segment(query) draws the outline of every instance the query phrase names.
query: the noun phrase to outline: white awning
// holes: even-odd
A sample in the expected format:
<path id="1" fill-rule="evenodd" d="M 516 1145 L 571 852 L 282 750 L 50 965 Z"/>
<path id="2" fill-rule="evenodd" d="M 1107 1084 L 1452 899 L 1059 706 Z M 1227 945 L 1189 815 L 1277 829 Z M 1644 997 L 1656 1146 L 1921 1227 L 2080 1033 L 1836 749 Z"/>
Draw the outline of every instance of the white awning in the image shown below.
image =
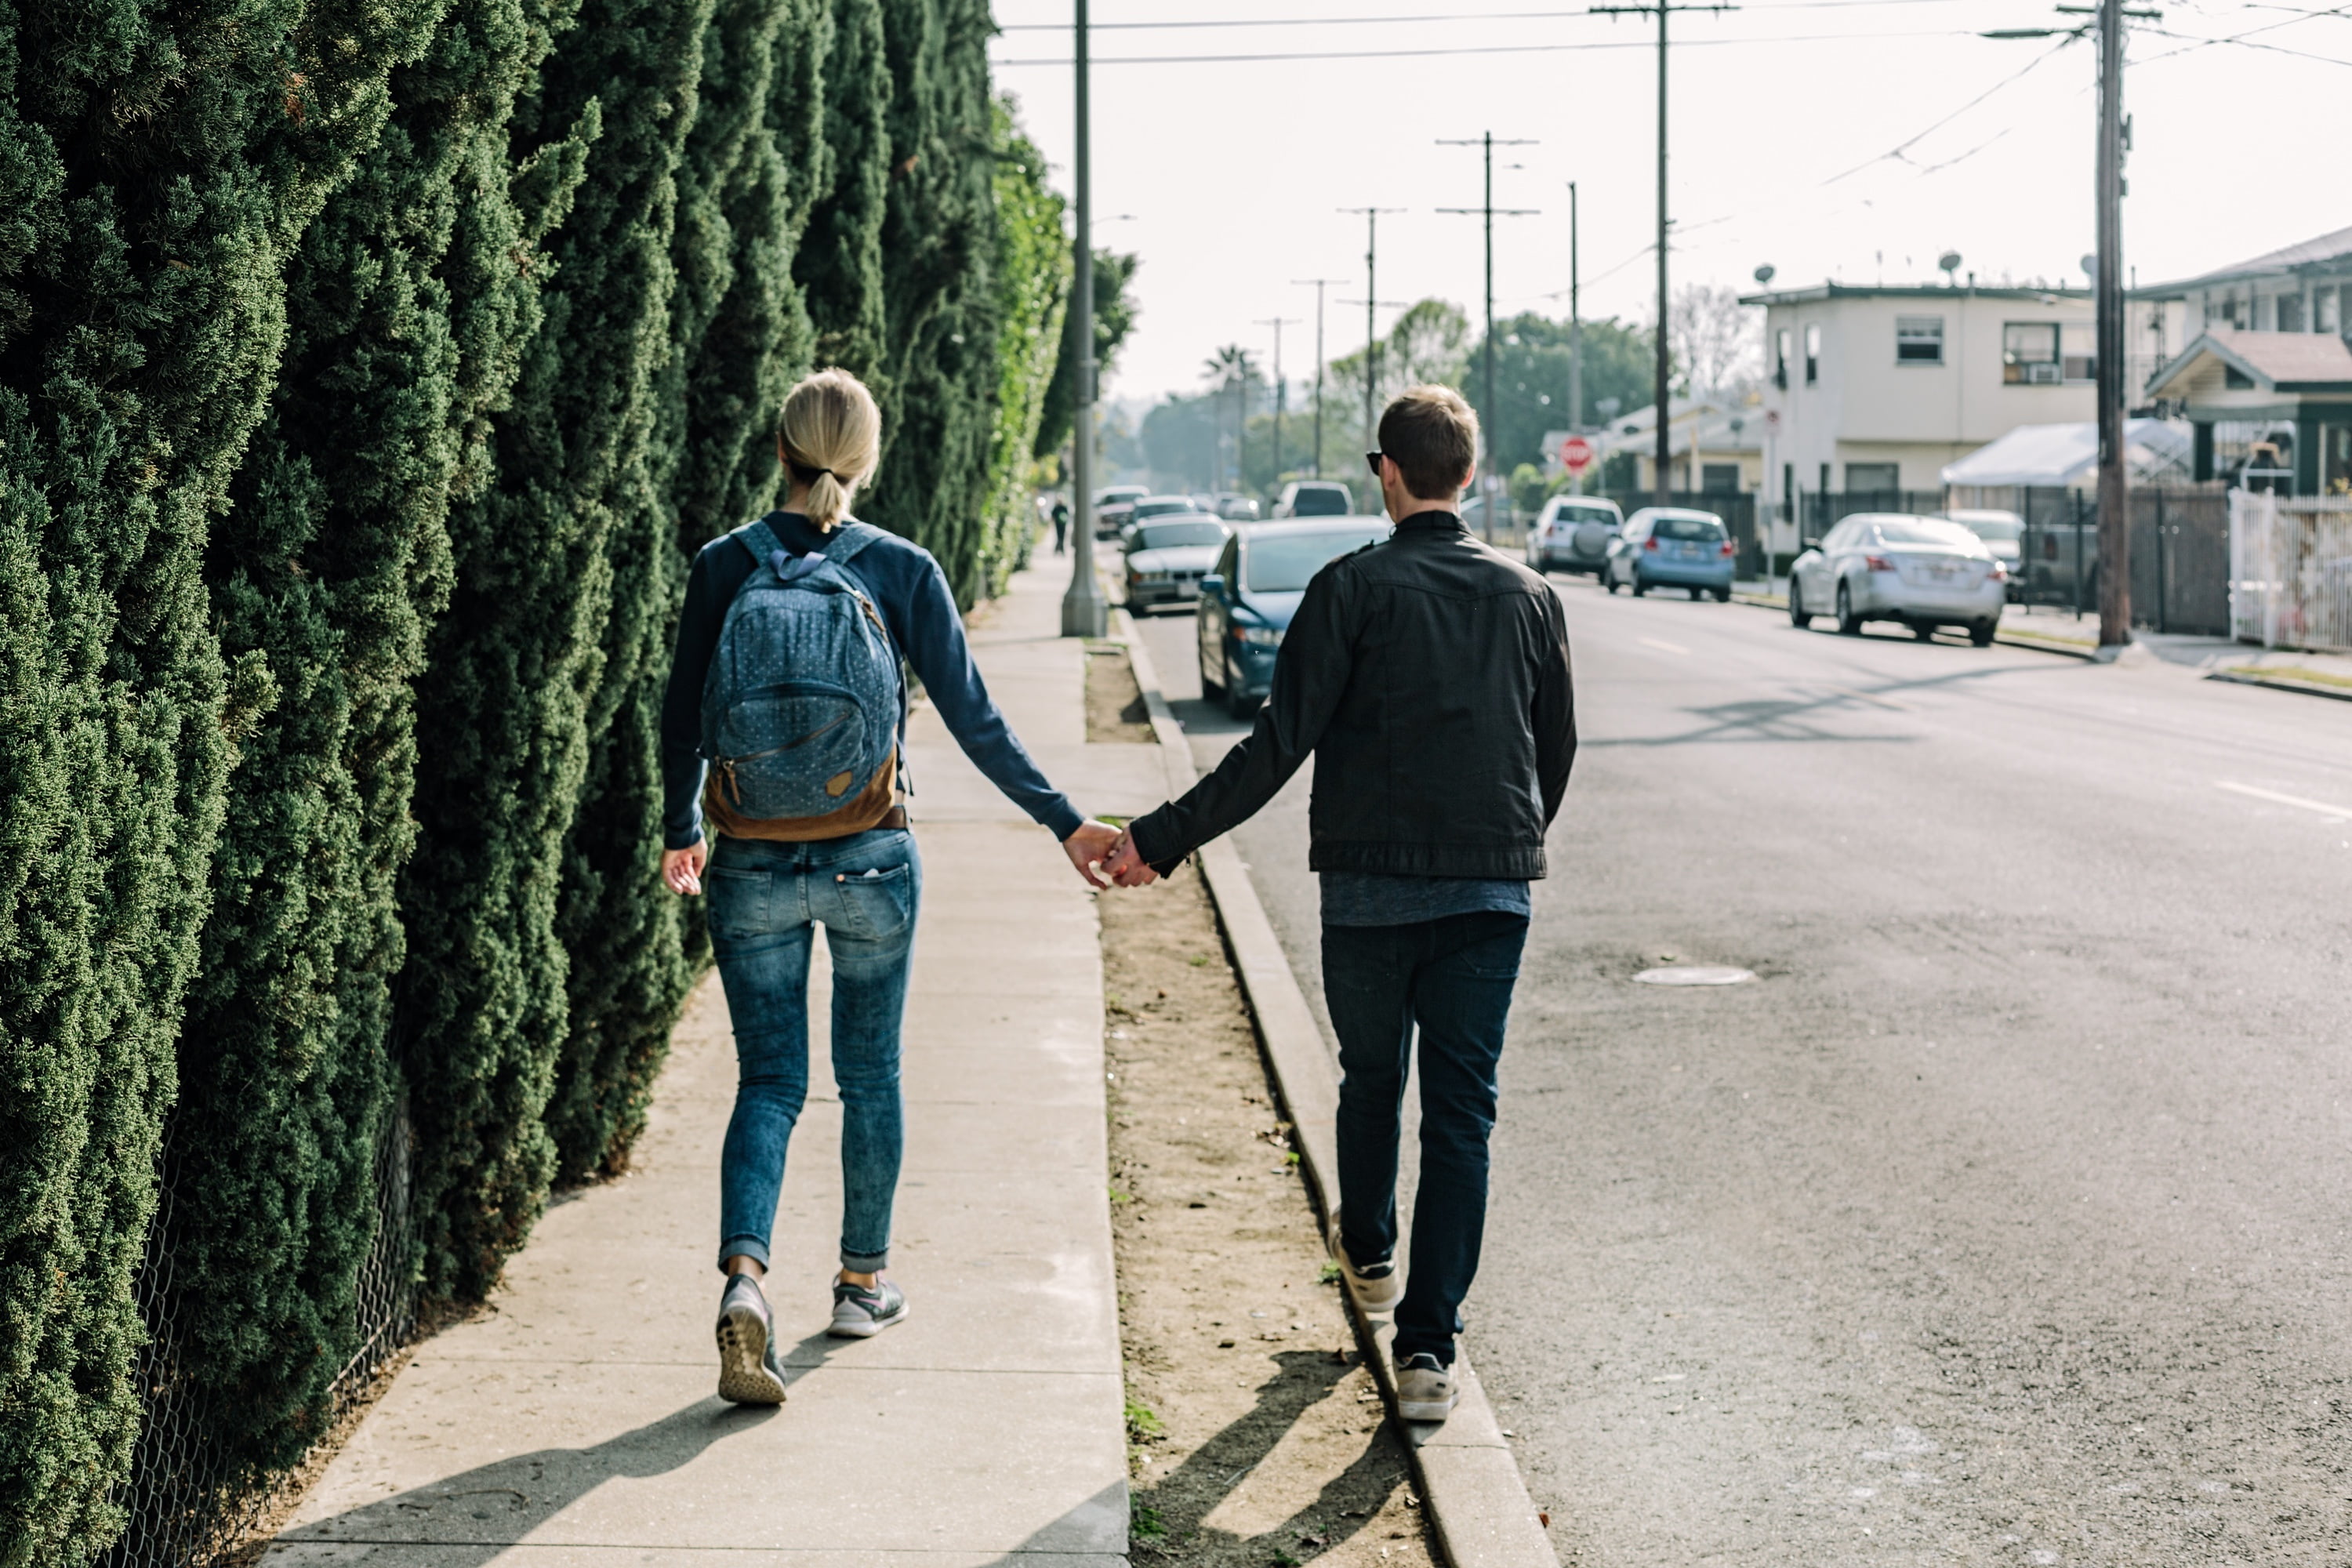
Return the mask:
<path id="1" fill-rule="evenodd" d="M 2091 482 L 2095 477 L 2098 447 L 2095 423 L 2082 423 L 2020 426 L 1975 452 L 1943 468 L 1939 476 L 1947 485 L 1979 487 L 2064 487 Z M 2192 437 L 2187 426 L 2146 417 L 2126 421 L 2126 466 L 2135 479 L 2173 475 L 2187 466 Z"/>

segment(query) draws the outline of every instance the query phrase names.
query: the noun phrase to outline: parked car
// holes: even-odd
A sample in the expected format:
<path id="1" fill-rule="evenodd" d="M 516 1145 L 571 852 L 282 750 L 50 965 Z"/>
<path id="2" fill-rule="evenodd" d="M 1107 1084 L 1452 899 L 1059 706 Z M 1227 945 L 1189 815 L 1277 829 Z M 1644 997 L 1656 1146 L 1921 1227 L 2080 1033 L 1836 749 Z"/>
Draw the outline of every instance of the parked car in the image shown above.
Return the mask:
<path id="1" fill-rule="evenodd" d="M 1844 518 L 1821 541 L 1811 542 L 1793 564 L 1788 599 L 1791 624 L 1806 629 L 1818 614 L 1834 613 L 1841 634 L 1856 636 L 1870 620 L 1905 623 L 1923 641 L 1943 626 L 1963 626 L 1979 647 L 1990 645 L 2006 600 L 2009 572 L 1982 539 L 1967 527 L 1948 520 L 1900 514 L 1862 513 Z"/>
<path id="2" fill-rule="evenodd" d="M 1353 516 L 1356 510 L 1350 488 L 1341 481 L 1308 479 L 1286 482 L 1271 513 L 1273 519 Z"/>
<path id="3" fill-rule="evenodd" d="M 1123 485 L 1108 487 L 1097 492 L 1095 500 L 1095 531 L 1097 538 L 1115 537 L 1129 520 L 1133 505 L 1150 493 L 1147 487 Z"/>
<path id="4" fill-rule="evenodd" d="M 1160 604 L 1189 602 L 1198 597 L 1201 579 L 1211 570 L 1233 530 L 1222 521 L 1201 513 L 1156 517 L 1132 528 L 1126 542 L 1124 555 L 1125 603 L 1129 611 L 1141 611 Z"/>
<path id="5" fill-rule="evenodd" d="M 1187 495 L 1162 494 L 1143 496 L 1131 503 L 1127 516 L 1118 528 L 1118 535 L 1124 541 L 1138 526 L 1153 518 L 1183 515 L 1206 515 L 1194 498 Z"/>
<path id="6" fill-rule="evenodd" d="M 1234 493 L 1220 493 L 1213 498 L 1213 513 L 1222 520 L 1234 522 L 1256 521 L 1260 517 L 1260 503 L 1255 498 Z"/>
<path id="7" fill-rule="evenodd" d="M 2022 547 L 2025 524 L 2017 512 L 2000 510 L 1954 509 L 1939 515 L 1964 526 L 1982 540 L 2009 574 L 2009 597 L 2015 601 L 2021 594 L 2025 578 Z"/>
<path id="8" fill-rule="evenodd" d="M 1564 495 L 1549 498 L 1528 530 L 1526 549 L 1527 563 L 1538 572 L 1599 573 L 1607 557 L 1609 543 L 1622 531 L 1623 516 L 1617 503 L 1603 498 Z"/>
<path id="9" fill-rule="evenodd" d="M 1212 574 L 1201 581 L 1196 645 L 1203 696 L 1213 701 L 1222 698 L 1234 717 L 1246 717 L 1267 694 L 1281 640 L 1311 577 L 1335 557 L 1388 537 L 1392 526 L 1385 518 L 1349 517 L 1309 521 L 1278 521 L 1234 531 L 1226 542 Z"/>
<path id="10" fill-rule="evenodd" d="M 1488 497 L 1474 496 L 1461 501 L 1457 513 L 1466 530 L 1475 537 L 1490 542 L 1507 542 L 1517 525 L 1517 514 L 1515 507 L 1506 499 L 1498 500 L 1490 507 Z"/>
<path id="11" fill-rule="evenodd" d="M 1608 544 L 1601 574 L 1602 584 L 1612 594 L 1627 586 L 1637 598 L 1654 587 L 1684 587 L 1694 600 L 1710 591 L 1719 603 L 1729 600 L 1734 574 L 1736 547 L 1722 519 L 1715 513 L 1681 508 L 1643 508 L 1627 520 L 1618 536 Z"/>

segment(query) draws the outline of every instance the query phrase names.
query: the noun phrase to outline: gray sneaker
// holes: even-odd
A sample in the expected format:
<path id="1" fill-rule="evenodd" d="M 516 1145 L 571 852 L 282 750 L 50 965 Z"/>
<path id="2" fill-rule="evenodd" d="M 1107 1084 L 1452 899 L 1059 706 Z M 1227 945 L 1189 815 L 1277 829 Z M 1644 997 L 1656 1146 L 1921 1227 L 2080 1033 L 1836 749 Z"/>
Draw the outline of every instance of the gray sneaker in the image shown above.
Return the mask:
<path id="1" fill-rule="evenodd" d="M 757 1279 L 747 1274 L 731 1276 L 725 1289 L 716 1332 L 721 1363 L 719 1389 L 720 1398 L 740 1405 L 774 1405 L 787 1400 L 786 1383 L 774 1349 L 772 1316 Z"/>
<path id="2" fill-rule="evenodd" d="M 1368 1315 L 1392 1311 L 1402 1300 L 1402 1288 L 1393 1259 L 1360 1268 L 1349 1258 L 1341 1237 L 1339 1212 L 1335 1206 L 1331 1215 L 1328 1248 L 1339 1268 L 1349 1292 L 1359 1309 Z"/>
<path id="3" fill-rule="evenodd" d="M 1444 1422 L 1458 1400 L 1456 1383 L 1450 1369 L 1440 1365 L 1433 1354 L 1423 1352 L 1409 1356 L 1395 1366 L 1399 1418 L 1414 1422 Z"/>
<path id="4" fill-rule="evenodd" d="M 869 1338 L 905 1320 L 908 1310 L 905 1295 L 895 1284 L 886 1279 L 868 1288 L 837 1280 L 834 1287 L 834 1307 L 829 1333 L 835 1338 Z"/>

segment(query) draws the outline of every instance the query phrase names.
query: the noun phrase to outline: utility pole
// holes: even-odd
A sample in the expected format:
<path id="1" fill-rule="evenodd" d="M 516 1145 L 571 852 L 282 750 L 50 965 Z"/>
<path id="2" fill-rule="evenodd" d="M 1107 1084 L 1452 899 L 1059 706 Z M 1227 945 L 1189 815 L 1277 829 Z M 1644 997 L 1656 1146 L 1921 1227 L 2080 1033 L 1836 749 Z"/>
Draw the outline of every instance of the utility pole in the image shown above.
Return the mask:
<path id="1" fill-rule="evenodd" d="M 1655 505 L 1667 506 L 1671 500 L 1670 416 L 1671 353 L 1669 329 L 1668 79 L 1668 19 L 1671 13 L 1687 11 L 1724 12 L 1738 8 L 1730 4 L 1675 5 L 1667 0 L 1654 0 L 1649 4 L 1626 4 L 1591 7 L 1591 15 L 1655 15 L 1657 21 L 1656 275 L 1657 310 L 1654 379 L 1655 430 L 1654 500 Z"/>
<path id="2" fill-rule="evenodd" d="M 1494 288 L 1494 219 L 1499 213 L 1494 205 L 1493 179 L 1493 151 L 1497 142 L 1489 131 L 1477 140 L 1439 139 L 1438 144 L 1482 146 L 1484 160 L 1484 202 L 1481 209 L 1437 209 L 1442 213 L 1456 215 L 1475 214 L 1483 215 L 1485 244 L 1485 334 L 1484 346 L 1485 417 L 1482 421 L 1485 452 L 1482 518 L 1487 538 L 1492 542 L 1497 483 L 1496 462 L 1494 453 L 1494 429 L 1499 415 L 1496 400 L 1495 351 Z M 1502 209 L 1499 216 L 1533 216 L 1537 209 Z M 1508 139 L 1499 144 L 1508 146 L 1537 144 L 1528 139 Z"/>
<path id="3" fill-rule="evenodd" d="M 1376 283 L 1377 217 L 1384 213 L 1396 214 L 1405 209 L 1364 208 L 1339 209 L 1344 213 L 1368 216 L 1367 281 L 1367 345 L 1365 373 L 1365 440 L 1368 444 L 1377 441 L 1374 406 L 1379 379 L 1379 342 L 1376 329 L 1375 310 L 1384 302 L 1378 302 Z"/>
<path id="4" fill-rule="evenodd" d="M 1273 481 L 1277 487 L 1281 482 L 1283 443 L 1283 425 L 1286 401 L 1286 386 L 1282 367 L 1282 328 L 1287 324 L 1299 324 L 1297 319 L 1272 318 L 1260 320 L 1252 324 L 1272 326 L 1274 332 L 1274 375 L 1276 392 L 1273 443 Z"/>
<path id="5" fill-rule="evenodd" d="M 1323 477 L 1323 405 L 1325 363 L 1325 286 L 1345 280 L 1318 279 L 1292 280 L 1295 286 L 1313 285 L 1318 290 L 1316 355 L 1317 362 L 1314 395 L 1314 425 L 1313 473 L 1318 479 Z"/>
<path id="6" fill-rule="evenodd" d="M 1072 579 L 1062 605 L 1061 630 L 1064 637 L 1101 637 L 1108 630 L 1108 608 L 1096 574 L 1094 514 L 1092 496 L 1096 380 L 1093 269 L 1090 233 L 1091 207 L 1087 0 L 1075 0 L 1074 38 L 1076 136 L 1074 166 L 1076 235 L 1075 339 L 1080 356 L 1074 378 L 1073 501 L 1074 542 Z"/>
<path id="7" fill-rule="evenodd" d="M 2122 107 L 2123 34 L 2126 17 L 2160 19 L 2161 11 L 2124 6 L 2121 0 L 2102 0 L 2095 6 L 2058 5 L 2058 14 L 2090 18 L 2070 28 L 2004 29 L 1981 35 L 2000 39 L 2095 35 L 2099 47 L 2098 80 L 2099 97 L 2095 152 L 2096 258 L 2095 276 L 2095 383 L 2098 463 L 2096 493 L 2101 655 L 2110 659 L 2130 638 L 2128 491 L 2124 434 L 2126 356 L 2121 200 L 2126 189 L 2122 164 L 2130 142 L 2130 125 Z"/>
<path id="8" fill-rule="evenodd" d="M 1578 237 L 1579 229 L 1577 182 L 1570 181 L 1567 184 L 1570 196 L 1571 278 L 1570 289 L 1571 314 L 1569 425 L 1571 432 L 1580 432 L 1584 427 Z M 1576 485 L 1576 492 L 1581 494 L 1580 475 Z"/>

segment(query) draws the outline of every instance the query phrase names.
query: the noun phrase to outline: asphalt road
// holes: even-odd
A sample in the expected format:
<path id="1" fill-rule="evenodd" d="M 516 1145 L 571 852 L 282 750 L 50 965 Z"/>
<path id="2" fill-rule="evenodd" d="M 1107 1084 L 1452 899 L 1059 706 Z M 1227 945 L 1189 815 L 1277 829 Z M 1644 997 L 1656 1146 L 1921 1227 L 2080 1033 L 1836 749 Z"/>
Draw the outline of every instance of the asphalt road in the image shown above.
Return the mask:
<path id="1" fill-rule="evenodd" d="M 2352 1559 L 2352 1123 L 2346 1082 L 2352 1039 L 2352 705 L 2201 680 L 2175 666 L 2100 668 L 2033 651 L 1794 630 L 1783 616 L 1738 605 L 1614 597 L 1564 578 L 1584 748 L 1551 846 L 1507 1047 L 1487 1246 L 1467 1335 L 1565 1562 L 1593 1564 L 2339 1563 Z M 1237 837 L 1310 994 L 1318 987 L 1302 779 Z M 1188 616 L 1145 623 L 1163 680 L 1205 764 L 1244 728 L 1198 702 Z M 1753 969 L 1755 984 L 1701 991 L 1633 983 L 1664 958 Z"/>

